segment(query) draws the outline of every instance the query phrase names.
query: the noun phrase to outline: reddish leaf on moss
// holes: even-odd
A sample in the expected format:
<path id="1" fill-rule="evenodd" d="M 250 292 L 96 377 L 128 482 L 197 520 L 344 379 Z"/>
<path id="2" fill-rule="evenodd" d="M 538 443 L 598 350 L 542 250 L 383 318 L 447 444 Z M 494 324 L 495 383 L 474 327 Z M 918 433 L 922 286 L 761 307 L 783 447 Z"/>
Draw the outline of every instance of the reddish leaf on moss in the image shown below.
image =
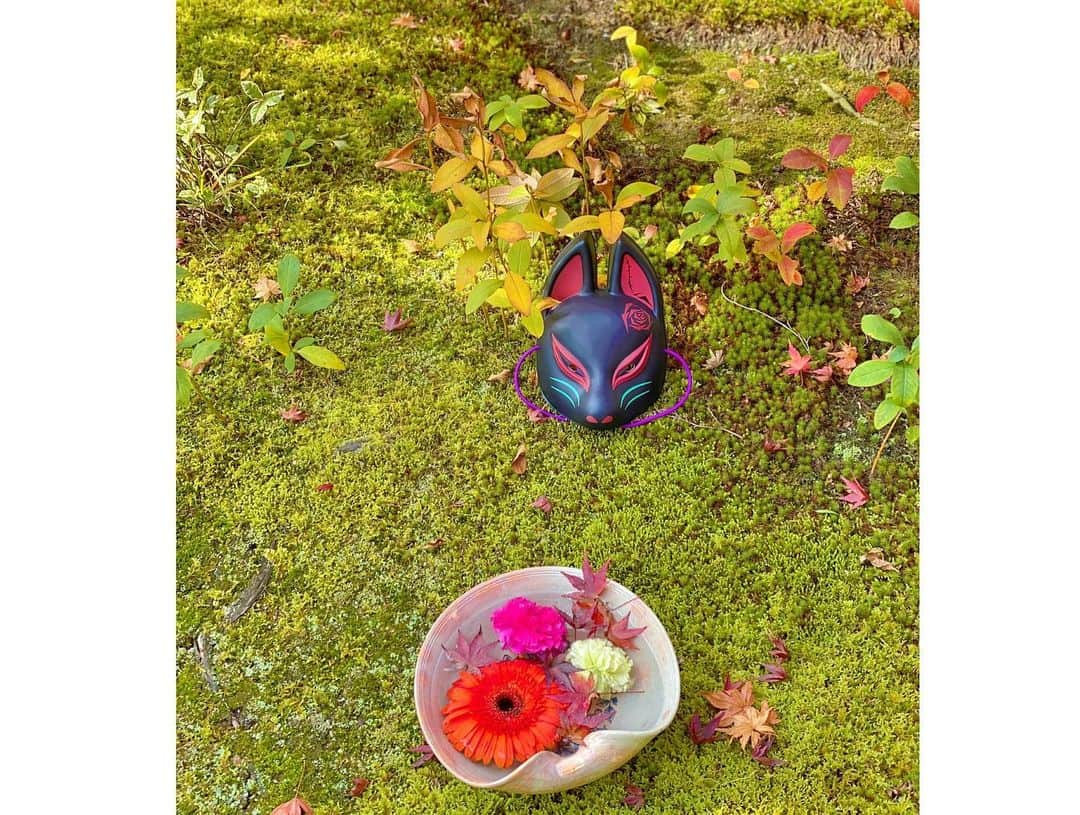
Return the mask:
<path id="1" fill-rule="evenodd" d="M 852 480 L 840 477 L 845 487 L 845 493 L 839 500 L 848 504 L 853 508 L 863 507 L 868 502 L 870 498 L 868 491 L 861 484 L 858 480 Z"/>
<path id="2" fill-rule="evenodd" d="M 527 451 L 526 446 L 523 442 L 519 447 L 510 465 L 511 470 L 516 474 L 520 476 L 525 474 L 527 470 Z"/>
<path id="3" fill-rule="evenodd" d="M 598 600 L 606 588 L 607 574 L 611 560 L 606 561 L 598 570 L 594 570 L 586 553 L 581 567 L 582 573 L 581 577 L 569 573 L 563 572 L 563 576 L 567 579 L 575 590 L 565 596 L 582 604 L 591 604 Z"/>
<path id="4" fill-rule="evenodd" d="M 904 4 L 905 8 L 912 17 L 919 20 L 920 10 L 920 0 L 904 0 Z"/>
<path id="5" fill-rule="evenodd" d="M 854 105 L 857 112 L 861 113 L 866 106 L 875 98 L 877 97 L 881 90 L 880 86 L 874 85 L 867 85 L 860 89 L 855 96 Z"/>
<path id="6" fill-rule="evenodd" d="M 635 650 L 637 646 L 633 644 L 633 640 L 639 635 L 645 631 L 647 627 L 631 627 L 629 613 L 627 615 L 610 625 L 607 632 L 607 639 L 619 648 Z"/>
<path id="7" fill-rule="evenodd" d="M 294 404 L 288 408 L 280 411 L 281 418 L 287 421 L 297 423 L 302 423 L 308 418 L 308 414 L 299 408 Z"/>
<path id="8" fill-rule="evenodd" d="M 540 423 L 548 420 L 549 417 L 537 409 L 527 409 L 527 419 L 532 423 Z"/>
<path id="9" fill-rule="evenodd" d="M 828 164 L 825 158 L 819 154 L 807 148 L 803 147 L 794 149 L 786 153 L 781 160 L 781 164 L 786 168 L 800 170 L 812 169 L 815 168 L 821 170 L 827 169 Z"/>
<path id="10" fill-rule="evenodd" d="M 353 780 L 349 795 L 354 798 L 362 795 L 366 791 L 370 784 L 369 778 L 357 778 Z"/>
<path id="11" fill-rule="evenodd" d="M 902 106 L 906 108 L 910 106 L 913 100 L 913 97 L 909 89 L 901 83 L 897 82 L 889 82 L 886 86 L 886 92 L 897 102 Z"/>
<path id="12" fill-rule="evenodd" d="M 825 384 L 831 382 L 833 375 L 833 369 L 830 364 L 813 370 L 811 374 L 814 379 L 820 383 Z"/>
<path id="13" fill-rule="evenodd" d="M 839 167 L 830 171 L 826 178 L 827 197 L 837 210 L 843 210 L 851 197 L 854 169 L 850 167 Z"/>
<path id="14" fill-rule="evenodd" d="M 625 787 L 626 793 L 623 802 L 626 806 L 635 811 L 639 810 L 644 806 L 645 802 L 644 794 L 641 787 L 628 783 Z"/>
<path id="15" fill-rule="evenodd" d="M 733 741 L 738 740 L 741 748 L 745 749 L 748 742 L 752 748 L 757 747 L 762 739 L 774 733 L 772 725 L 778 722 L 779 718 L 767 701 L 762 701 L 760 708 L 748 707 L 735 716 L 732 722 L 724 728 L 724 733 Z"/>
<path id="16" fill-rule="evenodd" d="M 767 663 L 762 666 L 765 672 L 762 676 L 759 677 L 759 681 L 768 684 L 774 684 L 788 679 L 788 674 L 781 664 Z"/>
<path id="17" fill-rule="evenodd" d="M 846 292 L 853 295 L 859 293 L 869 284 L 870 280 L 869 275 L 864 276 L 860 276 L 852 272 L 845 286 Z"/>
<path id="18" fill-rule="evenodd" d="M 763 448 L 765 452 L 771 454 L 786 449 L 787 440 L 773 440 L 767 436 L 763 442 Z"/>
<path id="19" fill-rule="evenodd" d="M 752 749 L 752 759 L 771 770 L 778 766 L 782 766 L 786 763 L 783 760 L 772 758 L 768 755 L 775 743 L 775 736 L 769 735 L 760 740 L 757 746 Z"/>
<path id="20" fill-rule="evenodd" d="M 313 815 L 313 810 L 310 804 L 305 800 L 297 796 L 290 800 L 277 806 L 269 815 Z"/>
<path id="21" fill-rule="evenodd" d="M 789 343 L 788 349 L 789 359 L 783 363 L 784 369 L 781 374 L 791 376 L 800 376 L 811 371 L 812 358 L 808 356 L 802 356 L 793 344 Z"/>
<path id="22" fill-rule="evenodd" d="M 690 739 L 694 744 L 699 746 L 705 744 L 715 742 L 719 737 L 718 728 L 723 715 L 721 713 L 716 716 L 703 723 L 700 718 L 699 714 L 694 714 L 688 722 L 688 731 Z"/>
<path id="23" fill-rule="evenodd" d="M 426 742 L 422 744 L 409 748 L 410 752 L 418 753 L 418 758 L 412 762 L 410 766 L 414 769 L 418 769 L 435 758 L 432 748 Z"/>
<path id="24" fill-rule="evenodd" d="M 848 343 L 844 342 L 838 351 L 829 351 L 829 356 L 835 360 L 834 364 L 844 375 L 848 375 L 856 367 L 858 358 L 858 352 L 857 348 Z"/>
<path id="25" fill-rule="evenodd" d="M 845 134 L 837 134 L 831 139 L 828 147 L 828 151 L 831 159 L 835 160 L 844 154 L 848 149 L 852 141 L 852 136 Z"/>
<path id="26" fill-rule="evenodd" d="M 538 509 L 546 515 L 550 515 L 553 508 L 551 500 L 545 495 L 540 495 L 531 505 L 532 507 Z"/>
<path id="27" fill-rule="evenodd" d="M 382 330 L 389 332 L 400 331 L 412 324 L 413 320 L 410 318 L 403 318 L 403 310 L 400 308 L 393 312 L 386 312 L 381 326 Z"/>
<path id="28" fill-rule="evenodd" d="M 784 639 L 779 636 L 769 636 L 773 647 L 770 653 L 777 661 L 781 663 L 790 659 L 790 655 Z"/>
<path id="29" fill-rule="evenodd" d="M 331 482 L 326 482 L 316 486 L 316 491 L 321 492 L 328 492 L 332 490 L 334 486 Z"/>
<path id="30" fill-rule="evenodd" d="M 752 684 L 748 681 L 731 682 L 726 675 L 723 689 L 703 694 L 710 705 L 719 711 L 718 717 L 722 720 L 730 720 L 754 703 Z"/>
<path id="31" fill-rule="evenodd" d="M 393 19 L 390 24 L 392 26 L 413 29 L 417 28 L 419 25 L 411 13 L 402 13 Z"/>

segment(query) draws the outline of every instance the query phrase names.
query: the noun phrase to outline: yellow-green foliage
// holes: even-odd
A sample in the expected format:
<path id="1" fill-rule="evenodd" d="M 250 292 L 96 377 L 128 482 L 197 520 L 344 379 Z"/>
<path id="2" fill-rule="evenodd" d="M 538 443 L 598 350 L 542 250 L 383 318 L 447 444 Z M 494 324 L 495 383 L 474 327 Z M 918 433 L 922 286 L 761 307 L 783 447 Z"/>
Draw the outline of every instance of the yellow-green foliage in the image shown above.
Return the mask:
<path id="1" fill-rule="evenodd" d="M 712 26 L 746 25 L 775 23 L 800 24 L 819 22 L 834 26 L 856 30 L 869 29 L 892 33 L 901 32 L 918 36 L 918 22 L 910 16 L 899 0 L 893 8 L 884 0 L 620 0 L 618 7 L 620 11 L 639 21 L 672 19 L 677 22 L 693 21 Z"/>
<path id="2" fill-rule="evenodd" d="M 177 296 L 204 304 L 223 347 L 198 382 L 230 422 L 226 425 L 199 399 L 178 415 L 177 684 L 178 813 L 265 815 L 301 788 L 318 813 L 619 813 L 627 781 L 644 787 L 648 813 L 909 813 L 917 811 L 918 568 L 916 459 L 900 435 L 889 443 L 862 510 L 841 511 L 839 474 L 864 477 L 878 442 L 863 394 L 838 384 L 806 387 L 778 374 L 790 336 L 769 321 L 726 304 L 720 292 L 792 322 L 822 359 L 825 340 L 859 340 L 858 310 L 842 289 L 852 262 L 810 238 L 799 244 L 806 286 L 788 289 L 755 264 L 724 276 L 688 250 L 669 265 L 661 260 L 681 205 L 677 193 L 699 169 L 676 158 L 704 121 L 735 137 L 781 219 L 793 203 L 797 174 L 779 170 L 779 153 L 800 142 L 819 147 L 838 129 L 854 133 L 851 155 L 866 218 L 893 204 L 870 195 L 894 157 L 918 149 L 900 114 L 882 105 L 880 131 L 837 111 L 816 85 L 820 78 L 848 91 L 862 80 L 827 56 L 790 57 L 762 70 L 760 97 L 733 87 L 723 72 L 733 55 L 660 52 L 674 97 L 671 121 L 642 152 L 666 180 L 667 196 L 634 211 L 634 226 L 657 223 L 661 232 L 646 248 L 662 272 L 673 342 L 691 352 L 699 386 L 682 416 L 635 431 L 601 434 L 559 423 L 529 424 L 510 387 L 485 380 L 511 364 L 530 341 L 519 328 L 506 337 L 496 317 L 466 316 L 452 288 L 453 256 L 429 249 L 434 227 L 446 215 L 421 179 L 376 172 L 371 162 L 413 128 L 412 72 L 441 95 L 468 82 L 493 97 L 512 90 L 526 48 L 496 5 L 417 5 L 418 29 L 389 26 L 404 7 L 366 2 L 309 4 L 263 0 L 181 0 L 178 11 L 178 81 L 203 64 L 209 82 L 234 87 L 245 70 L 263 87 L 285 88 L 286 100 L 268 116 L 271 130 L 299 129 L 319 139 L 345 134 L 351 148 L 334 162 L 270 175 L 272 189 L 256 210 L 208 234 L 188 229 L 179 255 L 190 271 Z M 682 667 L 683 701 L 673 726 L 613 776 L 562 795 L 531 800 L 473 791 L 435 764 L 413 771 L 408 748 L 422 740 L 412 707 L 412 665 L 423 636 L 442 608 L 462 591 L 498 572 L 530 565 L 577 563 L 586 548 L 594 561 L 613 558 L 612 576 L 641 594 L 668 628 Z M 791 680 L 764 693 L 781 715 L 776 754 L 788 763 L 771 774 L 730 745 L 692 746 L 684 727 L 727 671 L 738 679 L 758 674 L 772 632 L 787 635 Z M 254 283 L 288 250 L 303 260 L 305 286 L 332 288 L 341 299 L 309 320 L 310 331 L 346 361 L 344 373 L 301 366 L 289 377 L 245 328 Z M 880 311 L 901 307 L 900 328 L 914 336 L 918 311 L 907 274 L 914 235 L 885 234 L 873 290 Z M 236 624 L 225 624 L 223 612 L 257 571 L 260 556 L 275 566 L 267 593 Z M 197 631 L 213 639 L 217 694 L 206 687 L 191 646 Z M 860 554 L 878 545 L 902 571 L 889 575 L 860 565 Z M 384 311 L 399 307 L 416 324 L 391 335 L 378 328 Z M 509 462 L 521 442 L 528 446 L 528 473 L 512 475 Z M 303 425 L 284 422 L 278 412 L 294 402 L 311 415 Z M 373 782 L 362 798 L 347 798 L 348 781 L 361 775 Z M 709 298 L 706 318 L 685 306 L 695 288 Z M 763 437 L 788 440 L 789 451 L 767 456 L 761 448 Z M 710 373 L 702 364 L 715 347 L 726 351 L 725 363 Z M 528 506 L 541 493 L 553 500 L 550 517 Z M 673 373 L 663 399 L 670 403 L 683 386 Z M 461 55 L 446 46 L 455 35 L 466 41 Z M 792 119 L 771 112 L 781 102 L 795 110 Z M 860 227 L 844 218 L 860 253 Z M 420 240 L 419 254 L 406 251 L 404 238 Z M 810 219 L 832 234 L 820 209 Z M 269 165 L 278 145 L 260 147 Z"/>

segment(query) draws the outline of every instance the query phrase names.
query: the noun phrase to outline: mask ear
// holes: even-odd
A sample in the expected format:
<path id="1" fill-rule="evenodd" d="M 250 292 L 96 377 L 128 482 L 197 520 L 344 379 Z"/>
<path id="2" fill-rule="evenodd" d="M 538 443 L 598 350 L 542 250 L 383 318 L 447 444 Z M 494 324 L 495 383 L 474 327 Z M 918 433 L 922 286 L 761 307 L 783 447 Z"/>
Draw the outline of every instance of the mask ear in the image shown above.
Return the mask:
<path id="1" fill-rule="evenodd" d="M 657 317 L 663 319 L 663 307 L 661 291 L 653 268 L 641 249 L 633 239 L 626 235 L 621 235 L 614 246 L 609 270 L 609 291 L 613 294 L 620 294 L 638 300 Z"/>
<path id="2" fill-rule="evenodd" d="M 592 236 L 588 234 L 576 239 L 566 246 L 555 260 L 541 296 L 550 297 L 562 301 L 579 294 L 593 293 L 596 284 L 595 263 L 595 244 Z"/>

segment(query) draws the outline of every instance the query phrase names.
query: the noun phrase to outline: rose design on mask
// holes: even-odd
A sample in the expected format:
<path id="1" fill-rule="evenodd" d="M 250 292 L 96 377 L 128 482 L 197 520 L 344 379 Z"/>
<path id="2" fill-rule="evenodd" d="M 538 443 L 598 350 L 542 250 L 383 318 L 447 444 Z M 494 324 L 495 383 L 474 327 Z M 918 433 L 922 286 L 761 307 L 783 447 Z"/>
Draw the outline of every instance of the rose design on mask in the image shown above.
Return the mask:
<path id="1" fill-rule="evenodd" d="M 647 331 L 651 329 L 652 323 L 652 319 L 648 312 L 637 306 L 632 304 L 627 304 L 622 315 L 622 320 L 627 331 Z"/>

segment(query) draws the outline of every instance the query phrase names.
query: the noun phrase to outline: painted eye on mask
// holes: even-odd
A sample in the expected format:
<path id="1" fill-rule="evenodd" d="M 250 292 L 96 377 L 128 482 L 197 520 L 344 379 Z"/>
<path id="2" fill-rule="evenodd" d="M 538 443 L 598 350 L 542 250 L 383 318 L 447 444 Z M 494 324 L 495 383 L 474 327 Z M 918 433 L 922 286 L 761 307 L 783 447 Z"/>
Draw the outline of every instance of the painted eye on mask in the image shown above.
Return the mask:
<path id="1" fill-rule="evenodd" d="M 651 334 L 636 348 L 632 351 L 618 364 L 612 378 L 611 386 L 613 390 L 625 383 L 637 377 L 644 369 L 648 360 L 652 342 Z"/>
<path id="2" fill-rule="evenodd" d="M 557 365 L 564 374 L 588 392 L 590 387 L 590 380 L 585 366 L 552 334 L 552 350 Z"/>

